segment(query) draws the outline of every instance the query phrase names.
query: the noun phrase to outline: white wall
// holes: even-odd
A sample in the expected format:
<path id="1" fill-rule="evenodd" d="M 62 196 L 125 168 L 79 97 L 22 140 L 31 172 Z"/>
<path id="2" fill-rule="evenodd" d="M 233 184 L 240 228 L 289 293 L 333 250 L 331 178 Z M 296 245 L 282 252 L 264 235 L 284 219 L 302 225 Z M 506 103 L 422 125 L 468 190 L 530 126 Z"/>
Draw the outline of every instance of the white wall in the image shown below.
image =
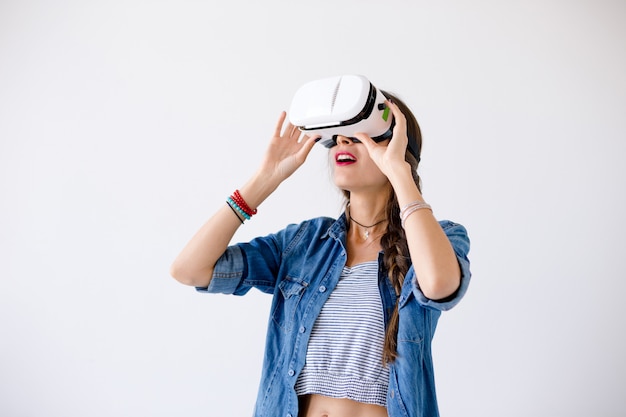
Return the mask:
<path id="1" fill-rule="evenodd" d="M 168 277 L 169 264 L 193 232 L 253 172 L 281 110 L 286 108 L 297 86 L 312 79 L 345 73 L 363 73 L 380 87 L 397 93 L 411 105 L 422 126 L 425 141 L 421 171 L 425 195 L 438 216 L 466 224 L 472 239 L 473 282 L 465 301 L 441 319 L 434 346 L 441 413 L 446 416 L 622 416 L 626 411 L 626 360 L 623 249 L 626 173 L 622 159 L 626 153 L 626 3 L 619 1 L 319 1 L 315 2 L 139 1 L 5 1 L 0 2 L 0 337 L 0 415 L 5 416 L 250 416 L 258 383 L 269 298 L 255 291 L 244 298 L 201 295 Z M 309 160 L 235 237 L 242 241 L 314 215 L 338 215 L 341 200 L 329 181 L 325 150 L 320 146 Z"/>

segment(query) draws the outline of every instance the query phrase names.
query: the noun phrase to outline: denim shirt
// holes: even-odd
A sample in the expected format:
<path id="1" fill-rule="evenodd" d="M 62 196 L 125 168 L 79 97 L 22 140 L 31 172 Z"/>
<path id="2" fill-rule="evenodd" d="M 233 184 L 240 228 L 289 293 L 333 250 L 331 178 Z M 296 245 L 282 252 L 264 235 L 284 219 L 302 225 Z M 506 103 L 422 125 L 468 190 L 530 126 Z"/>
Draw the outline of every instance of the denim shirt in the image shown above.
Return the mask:
<path id="1" fill-rule="evenodd" d="M 314 324 L 325 302 L 337 284 L 341 272 L 346 263 L 346 221 L 344 213 L 338 220 L 327 218 L 317 218 L 288 226 L 278 233 L 230 246 L 218 261 L 208 288 L 196 288 L 201 292 L 243 295 L 254 287 L 273 296 L 266 340 L 263 370 L 254 413 L 254 417 L 298 417 L 298 400 L 294 387 L 305 361 L 308 341 Z M 378 280 L 386 324 L 399 300 L 399 326 L 397 338 L 397 359 L 391 364 L 387 400 L 388 417 L 411 416 L 438 416 L 431 348 L 431 343 L 441 311 L 453 308 L 466 292 L 470 278 L 468 255 L 469 240 L 464 226 L 448 221 L 440 222 L 456 253 L 462 274 L 460 287 L 452 296 L 444 300 L 436 301 L 426 298 L 420 290 L 412 265 L 407 274 L 398 299 L 385 270 L 381 251 L 378 258 Z"/>

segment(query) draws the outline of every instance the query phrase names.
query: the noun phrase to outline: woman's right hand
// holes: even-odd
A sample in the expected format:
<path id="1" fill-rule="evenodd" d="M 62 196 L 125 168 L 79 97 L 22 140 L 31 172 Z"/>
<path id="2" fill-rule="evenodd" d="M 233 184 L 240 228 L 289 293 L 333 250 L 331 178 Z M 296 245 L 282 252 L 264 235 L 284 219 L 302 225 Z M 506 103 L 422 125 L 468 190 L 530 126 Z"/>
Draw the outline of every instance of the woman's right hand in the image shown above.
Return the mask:
<path id="1" fill-rule="evenodd" d="M 301 133 L 298 128 L 289 123 L 285 125 L 286 113 L 282 112 L 260 167 L 256 174 L 245 184 L 240 189 L 240 194 L 249 206 L 255 209 L 287 178 L 292 174 L 304 163 L 318 136 L 309 137 L 305 135 L 300 139 Z M 185 284 L 200 287 L 207 287 L 211 281 L 215 264 L 219 258 L 224 252 L 238 227 L 242 224 L 241 219 L 228 205 L 224 204 L 200 229 L 187 244 L 172 264 L 171 275 L 179 281 Z"/>
<path id="2" fill-rule="evenodd" d="M 280 116 L 278 121 L 272 138 L 264 156 L 259 172 L 267 181 L 273 181 L 275 188 L 283 181 L 293 174 L 305 161 L 319 136 L 310 136 L 304 135 L 300 140 L 301 131 L 289 122 L 285 123 L 287 113 L 283 111 Z"/>

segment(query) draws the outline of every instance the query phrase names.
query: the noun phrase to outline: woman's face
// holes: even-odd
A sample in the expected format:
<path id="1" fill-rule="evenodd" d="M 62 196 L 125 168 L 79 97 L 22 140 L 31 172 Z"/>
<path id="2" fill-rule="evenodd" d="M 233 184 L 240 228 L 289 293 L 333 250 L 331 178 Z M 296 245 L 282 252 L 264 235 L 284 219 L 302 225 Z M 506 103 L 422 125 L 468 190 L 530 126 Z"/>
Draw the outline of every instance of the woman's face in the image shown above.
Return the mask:
<path id="1" fill-rule="evenodd" d="M 359 142 L 354 142 L 349 138 L 342 136 L 338 136 L 337 141 L 337 145 L 330 149 L 331 163 L 333 167 L 334 181 L 336 186 L 340 189 L 350 191 L 351 193 L 366 192 L 379 192 L 381 188 L 386 188 L 389 183 L 387 178 L 380 170 L 370 157 L 365 145 Z M 379 143 L 384 145 L 388 145 L 388 140 Z"/>

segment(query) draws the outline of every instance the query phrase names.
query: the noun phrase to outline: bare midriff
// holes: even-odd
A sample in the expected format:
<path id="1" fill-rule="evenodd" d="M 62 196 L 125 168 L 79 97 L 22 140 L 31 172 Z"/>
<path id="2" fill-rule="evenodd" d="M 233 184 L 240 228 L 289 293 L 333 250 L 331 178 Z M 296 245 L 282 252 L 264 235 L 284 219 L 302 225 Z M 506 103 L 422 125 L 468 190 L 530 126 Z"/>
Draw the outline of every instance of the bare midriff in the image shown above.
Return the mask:
<path id="1" fill-rule="evenodd" d="M 385 407 L 377 405 L 358 402 L 348 399 L 343 399 L 333 398 L 315 394 L 302 395 L 299 399 L 299 407 L 300 409 L 298 417 L 389 417 Z"/>

